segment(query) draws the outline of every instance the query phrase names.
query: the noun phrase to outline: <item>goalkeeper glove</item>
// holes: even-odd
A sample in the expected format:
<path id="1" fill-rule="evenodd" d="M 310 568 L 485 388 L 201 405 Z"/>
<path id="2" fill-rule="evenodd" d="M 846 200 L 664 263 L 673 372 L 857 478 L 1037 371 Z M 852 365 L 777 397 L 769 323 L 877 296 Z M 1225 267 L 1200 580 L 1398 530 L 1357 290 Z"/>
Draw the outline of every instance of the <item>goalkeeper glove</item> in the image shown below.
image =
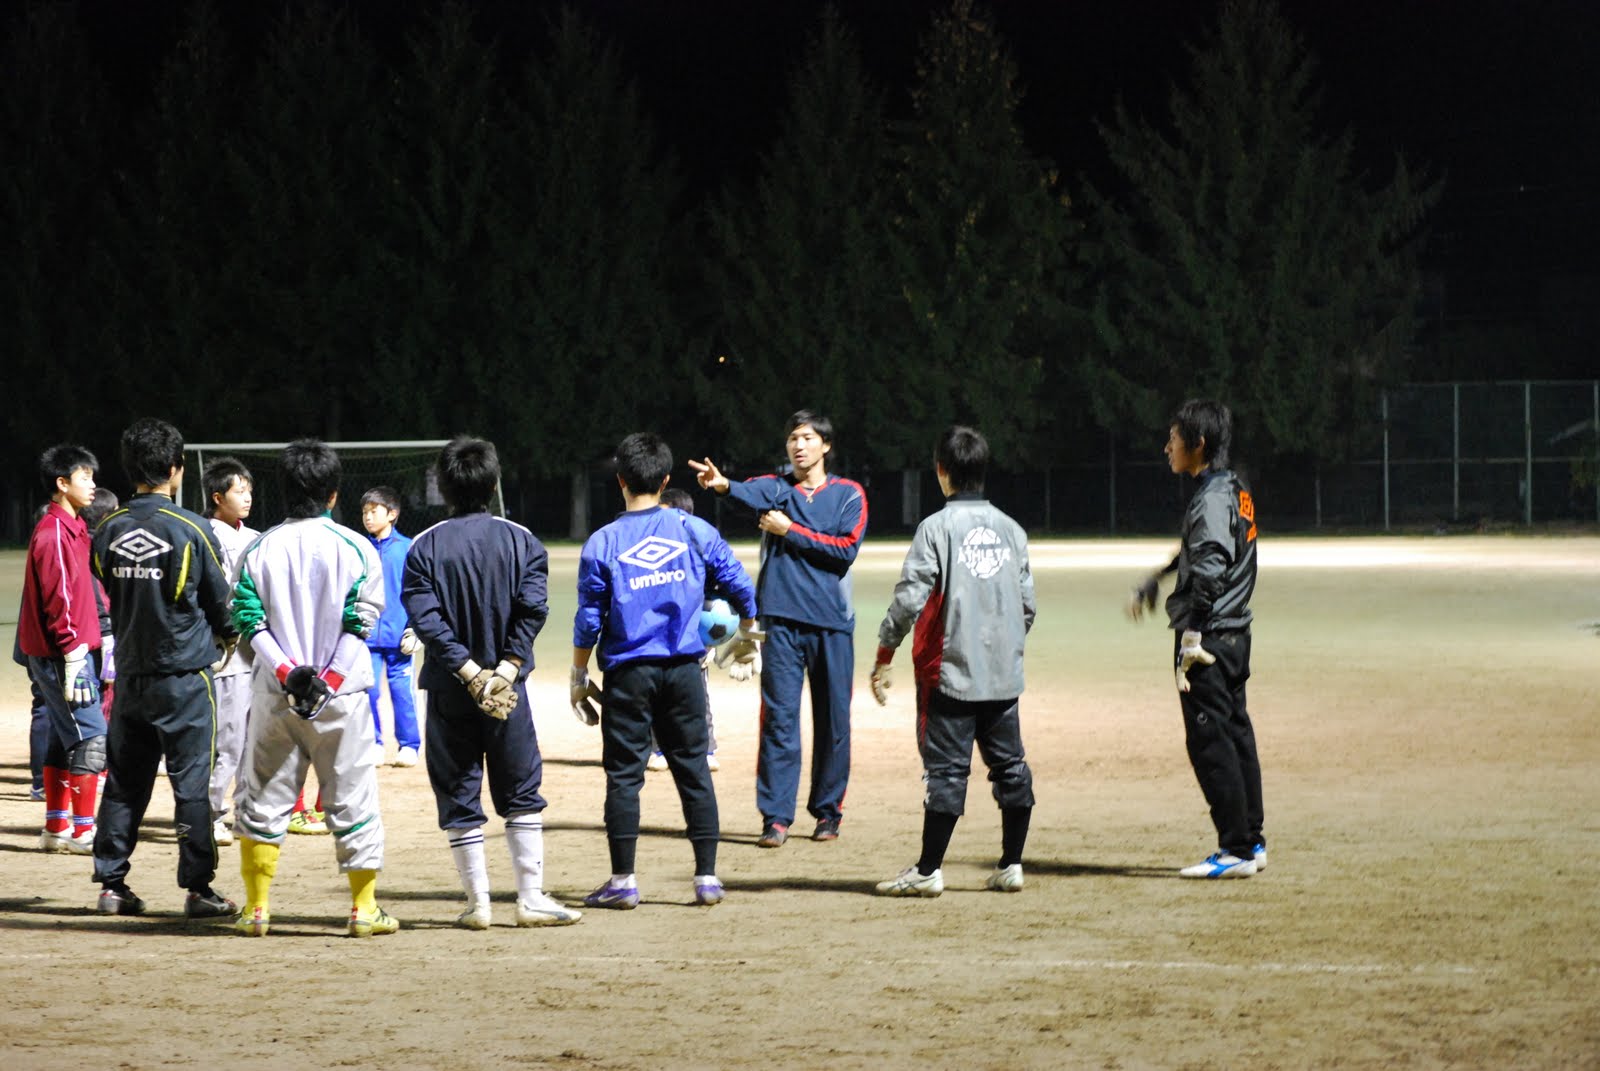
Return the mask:
<path id="1" fill-rule="evenodd" d="M 403 632 L 399 642 L 399 649 L 405 656 L 411 656 L 421 647 L 421 643 L 413 629 L 408 627 Z"/>
<path id="2" fill-rule="evenodd" d="M 1126 614 L 1132 620 L 1136 622 L 1141 620 L 1146 612 L 1154 610 L 1157 602 L 1161 572 L 1151 573 L 1141 584 L 1132 589 L 1125 607 Z"/>
<path id="3" fill-rule="evenodd" d="M 873 697 L 880 706 L 886 705 L 889 690 L 892 686 L 892 666 L 886 662 L 879 662 L 874 667 L 871 674 L 870 683 Z"/>
<path id="4" fill-rule="evenodd" d="M 569 698 L 574 716 L 584 725 L 591 726 L 598 724 L 601 717 L 592 700 L 601 696 L 601 692 L 588 680 L 587 668 L 575 665 L 571 667 L 569 682 Z"/>
<path id="5" fill-rule="evenodd" d="M 222 650 L 220 656 L 210 667 L 213 673 L 218 673 L 225 667 L 234 655 L 240 641 L 238 633 L 233 635 L 219 638 L 217 642 Z"/>
<path id="6" fill-rule="evenodd" d="M 731 679 L 738 681 L 746 681 L 759 674 L 761 669 L 760 644 L 765 638 L 765 633 L 753 625 L 747 628 L 742 621 L 738 632 L 721 647 L 715 660 L 717 668 L 726 668 Z"/>
<path id="7" fill-rule="evenodd" d="M 72 707 L 80 707 L 88 705 L 94 701 L 95 693 L 88 665 L 89 649 L 86 644 L 81 644 L 65 654 L 63 672 L 63 695 Z"/>
<path id="8" fill-rule="evenodd" d="M 332 698 L 333 691 L 329 684 L 310 665 L 297 665 L 288 671 L 284 680 L 284 686 L 290 698 L 290 706 L 299 717 L 308 720 L 314 719 Z"/>
<path id="9" fill-rule="evenodd" d="M 101 672 L 101 680 L 105 683 L 115 682 L 116 676 L 114 653 L 114 636 L 108 635 L 103 638 Z"/>
<path id="10" fill-rule="evenodd" d="M 1215 656 L 1201 647 L 1202 635 L 1199 631 L 1187 630 L 1182 633 L 1177 655 L 1176 682 L 1179 693 L 1188 693 L 1191 688 L 1187 675 L 1190 667 L 1197 663 L 1203 666 L 1212 665 L 1216 660 Z"/>
<path id="11" fill-rule="evenodd" d="M 476 697 L 479 707 L 485 714 L 498 720 L 505 720 L 516 707 L 518 697 L 515 688 L 520 668 L 518 664 L 509 660 L 501 660 L 485 682 L 481 695 Z"/>

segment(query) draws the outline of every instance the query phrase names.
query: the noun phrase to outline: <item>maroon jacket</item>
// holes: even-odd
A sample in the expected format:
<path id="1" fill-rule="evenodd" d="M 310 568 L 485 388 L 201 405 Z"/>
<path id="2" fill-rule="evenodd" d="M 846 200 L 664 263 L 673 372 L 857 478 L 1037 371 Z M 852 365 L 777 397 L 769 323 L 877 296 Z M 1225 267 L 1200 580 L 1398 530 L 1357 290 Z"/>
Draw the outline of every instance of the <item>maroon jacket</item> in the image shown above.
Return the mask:
<path id="1" fill-rule="evenodd" d="M 83 518 L 74 516 L 53 501 L 34 529 L 29 544 L 18 623 L 18 642 L 23 654 L 35 657 L 61 657 L 82 644 L 93 650 L 101 647 L 102 638 L 90 564 L 90 534 Z"/>

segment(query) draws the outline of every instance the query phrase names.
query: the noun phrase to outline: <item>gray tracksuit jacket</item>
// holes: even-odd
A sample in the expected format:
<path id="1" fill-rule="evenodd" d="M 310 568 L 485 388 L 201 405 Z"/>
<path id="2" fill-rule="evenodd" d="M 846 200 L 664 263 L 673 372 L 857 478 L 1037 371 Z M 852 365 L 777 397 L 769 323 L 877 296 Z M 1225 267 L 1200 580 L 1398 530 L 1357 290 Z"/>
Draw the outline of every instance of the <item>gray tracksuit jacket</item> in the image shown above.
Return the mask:
<path id="1" fill-rule="evenodd" d="M 1175 631 L 1193 630 L 1205 633 L 1248 628 L 1253 617 L 1249 604 L 1256 581 L 1256 525 L 1252 495 L 1235 473 L 1225 469 L 1203 472 L 1183 518 L 1179 553 L 1176 559 L 1177 583 L 1166 603 L 1170 626 Z"/>
<path id="2" fill-rule="evenodd" d="M 879 662 L 887 662 L 913 627 L 913 665 L 918 685 L 934 687 L 949 697 L 964 701 L 1012 700 L 1023 692 L 1023 654 L 1026 635 L 1035 619 L 1036 605 L 1025 531 L 1015 521 L 978 494 L 957 494 L 948 499 L 944 509 L 920 522 L 879 632 Z"/>

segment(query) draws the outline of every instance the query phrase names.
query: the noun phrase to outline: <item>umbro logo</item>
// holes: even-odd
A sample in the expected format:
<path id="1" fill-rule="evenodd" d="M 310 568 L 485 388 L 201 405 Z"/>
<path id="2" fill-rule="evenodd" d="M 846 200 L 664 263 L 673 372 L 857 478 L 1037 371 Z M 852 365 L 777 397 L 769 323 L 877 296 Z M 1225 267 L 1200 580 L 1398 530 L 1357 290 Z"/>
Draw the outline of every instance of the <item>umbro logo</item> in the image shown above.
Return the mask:
<path id="1" fill-rule="evenodd" d="M 146 566 L 140 563 L 171 551 L 172 545 L 144 529 L 140 528 L 121 535 L 108 546 L 109 551 L 135 564 L 118 564 L 111 569 L 112 576 L 123 579 L 162 579 L 165 572 L 158 566 Z"/>
<path id="2" fill-rule="evenodd" d="M 682 569 L 661 568 L 686 552 L 688 548 L 684 543 L 653 535 L 639 542 L 618 556 L 619 561 L 647 570 L 644 575 L 629 578 L 629 587 L 633 590 L 687 580 L 687 573 Z"/>

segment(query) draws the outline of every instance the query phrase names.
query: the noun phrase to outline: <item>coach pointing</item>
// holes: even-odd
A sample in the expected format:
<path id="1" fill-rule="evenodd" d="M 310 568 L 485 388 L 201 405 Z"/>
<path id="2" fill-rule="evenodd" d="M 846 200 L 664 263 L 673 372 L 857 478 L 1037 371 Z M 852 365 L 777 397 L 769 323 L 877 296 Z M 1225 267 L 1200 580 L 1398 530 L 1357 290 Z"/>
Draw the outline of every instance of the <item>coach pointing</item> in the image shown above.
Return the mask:
<path id="1" fill-rule="evenodd" d="M 786 450 L 792 471 L 785 475 L 768 474 L 734 484 L 708 459 L 690 463 L 701 487 L 728 496 L 757 513 L 762 539 L 757 594 L 766 635 L 761 664 L 761 735 L 757 769 L 757 803 L 763 818 L 762 847 L 775 848 L 784 844 L 795 816 L 801 764 L 800 699 L 808 671 L 812 697 L 813 751 L 807 810 L 817 820 L 812 839 L 824 842 L 838 838 L 849 772 L 854 613 L 848 572 L 860 548 L 868 517 L 866 495 L 857 482 L 826 474 L 826 458 L 832 446 L 832 421 L 817 413 L 802 409 L 788 418 Z"/>

